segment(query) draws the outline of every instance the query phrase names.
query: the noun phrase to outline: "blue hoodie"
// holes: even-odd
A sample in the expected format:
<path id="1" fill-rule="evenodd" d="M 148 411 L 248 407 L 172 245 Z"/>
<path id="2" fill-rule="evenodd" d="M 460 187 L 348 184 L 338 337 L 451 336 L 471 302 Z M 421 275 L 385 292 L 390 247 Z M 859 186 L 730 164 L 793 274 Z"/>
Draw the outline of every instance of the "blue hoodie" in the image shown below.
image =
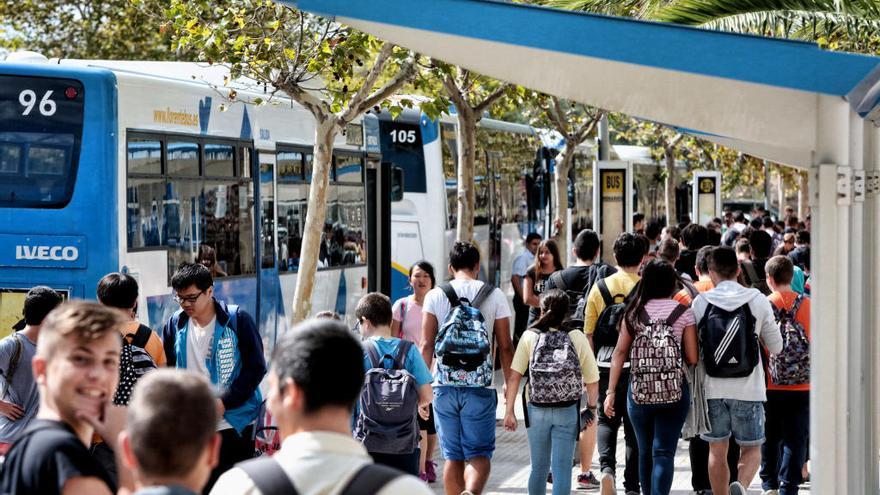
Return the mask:
<path id="1" fill-rule="evenodd" d="M 225 302 L 214 299 L 216 323 L 208 365 L 211 381 L 221 392 L 221 399 L 225 408 L 224 419 L 239 433 L 257 418 L 262 401 L 259 385 L 267 371 L 263 350 L 262 341 L 253 318 L 248 313 L 234 305 L 227 306 Z M 174 313 L 163 328 L 163 341 L 168 367 L 186 368 L 189 316 L 181 309 Z"/>

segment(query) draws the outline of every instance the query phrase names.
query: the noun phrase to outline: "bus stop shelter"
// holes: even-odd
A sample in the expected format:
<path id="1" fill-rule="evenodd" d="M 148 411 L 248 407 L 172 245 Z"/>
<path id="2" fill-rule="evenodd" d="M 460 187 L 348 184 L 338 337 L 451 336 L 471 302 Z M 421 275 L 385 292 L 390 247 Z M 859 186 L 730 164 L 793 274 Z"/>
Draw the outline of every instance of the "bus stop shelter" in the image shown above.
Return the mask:
<path id="1" fill-rule="evenodd" d="M 874 125 L 880 118 L 880 58 L 821 50 L 814 44 L 572 12 L 490 0 L 362 0 L 290 0 L 296 7 L 343 23 L 412 50 L 508 82 L 616 112 L 671 125 L 746 153 L 809 171 L 812 218 L 812 356 L 811 435 L 812 485 L 817 493 L 875 493 L 879 490 L 878 458 L 878 341 L 880 266 L 880 133 Z"/>

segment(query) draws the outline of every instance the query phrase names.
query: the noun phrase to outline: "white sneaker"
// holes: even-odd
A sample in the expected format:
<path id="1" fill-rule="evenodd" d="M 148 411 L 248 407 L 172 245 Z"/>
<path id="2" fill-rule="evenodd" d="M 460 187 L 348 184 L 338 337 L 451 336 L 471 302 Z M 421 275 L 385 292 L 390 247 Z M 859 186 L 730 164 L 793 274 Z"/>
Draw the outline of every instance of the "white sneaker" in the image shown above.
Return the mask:
<path id="1" fill-rule="evenodd" d="M 779 491 L 775 489 L 771 489 L 773 490 L 766 490 L 762 492 L 762 495 L 779 495 Z"/>
<path id="2" fill-rule="evenodd" d="M 615 484 L 615 478 L 612 474 L 607 472 L 600 473 L 599 480 L 600 487 L 599 490 L 601 495 L 617 495 L 617 492 Z"/>
<path id="3" fill-rule="evenodd" d="M 729 495 L 748 495 L 746 490 L 737 480 L 729 485 Z"/>

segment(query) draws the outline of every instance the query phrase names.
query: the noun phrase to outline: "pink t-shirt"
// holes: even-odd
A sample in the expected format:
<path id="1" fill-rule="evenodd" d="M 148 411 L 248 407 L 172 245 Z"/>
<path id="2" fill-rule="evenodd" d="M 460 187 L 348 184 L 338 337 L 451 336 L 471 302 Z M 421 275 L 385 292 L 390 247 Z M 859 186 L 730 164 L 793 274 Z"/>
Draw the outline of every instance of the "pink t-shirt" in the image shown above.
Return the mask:
<path id="1" fill-rule="evenodd" d="M 421 342 L 422 332 L 421 328 L 422 318 L 422 306 L 416 303 L 415 297 L 411 295 L 400 299 L 395 302 L 392 309 L 392 316 L 395 321 L 402 322 L 402 333 L 399 337 L 410 341 L 419 346 Z"/>
<path id="2" fill-rule="evenodd" d="M 672 299 L 652 299 L 645 304 L 645 309 L 651 319 L 666 319 L 679 304 L 678 302 Z M 688 308 L 675 323 L 673 327 L 675 336 L 680 342 L 683 334 L 684 328 L 690 325 L 695 325 L 695 316 L 692 309 Z"/>

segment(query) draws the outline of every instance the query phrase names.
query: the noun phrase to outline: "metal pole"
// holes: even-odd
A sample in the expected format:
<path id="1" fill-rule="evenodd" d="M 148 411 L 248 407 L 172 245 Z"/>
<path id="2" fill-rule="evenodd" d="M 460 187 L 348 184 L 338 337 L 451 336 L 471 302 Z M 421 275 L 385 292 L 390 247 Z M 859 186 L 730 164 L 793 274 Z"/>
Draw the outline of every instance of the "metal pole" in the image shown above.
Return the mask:
<path id="1" fill-rule="evenodd" d="M 604 114 L 599 121 L 598 133 L 599 137 L 599 160 L 610 160 L 610 149 L 609 126 L 607 114 Z"/>
<path id="2" fill-rule="evenodd" d="M 764 191 L 765 195 L 764 200 L 764 206 L 766 211 L 769 212 L 770 211 L 771 201 L 770 197 L 771 193 L 771 165 L 767 160 L 763 160 L 764 169 L 765 173 L 764 180 Z M 781 211 L 783 207 L 781 203 L 779 207 Z"/>

